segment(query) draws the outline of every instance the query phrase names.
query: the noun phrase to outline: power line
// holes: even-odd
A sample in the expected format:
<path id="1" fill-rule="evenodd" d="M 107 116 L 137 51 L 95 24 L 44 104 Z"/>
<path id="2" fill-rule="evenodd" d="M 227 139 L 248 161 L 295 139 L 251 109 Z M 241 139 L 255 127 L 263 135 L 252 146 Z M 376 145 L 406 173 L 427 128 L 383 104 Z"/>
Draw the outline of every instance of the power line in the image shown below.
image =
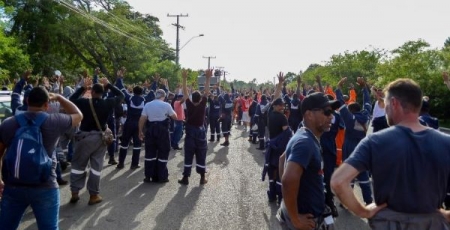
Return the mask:
<path id="1" fill-rule="evenodd" d="M 121 23 L 126 26 L 131 27 L 136 30 L 140 31 L 145 32 L 142 28 L 137 27 L 134 25 L 116 15 L 112 13 L 108 10 L 105 10 L 105 12 L 113 17 L 117 22 Z M 97 6 L 101 6 L 101 5 L 98 0 L 95 0 L 96 3 L 93 4 L 96 4 Z"/>

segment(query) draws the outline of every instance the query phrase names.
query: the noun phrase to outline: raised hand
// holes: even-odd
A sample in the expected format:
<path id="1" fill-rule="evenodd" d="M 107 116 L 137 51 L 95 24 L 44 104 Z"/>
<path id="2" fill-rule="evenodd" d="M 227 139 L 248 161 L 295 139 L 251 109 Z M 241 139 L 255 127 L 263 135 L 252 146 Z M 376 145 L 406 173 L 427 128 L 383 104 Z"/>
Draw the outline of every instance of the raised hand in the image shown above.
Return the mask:
<path id="1" fill-rule="evenodd" d="M 92 86 L 93 82 L 91 78 L 87 77 L 88 78 L 84 78 L 83 81 L 84 84 L 83 84 L 85 88 L 90 88 Z"/>
<path id="2" fill-rule="evenodd" d="M 154 81 L 159 82 L 160 78 L 161 78 L 159 74 L 157 72 L 154 77 Z"/>
<path id="3" fill-rule="evenodd" d="M 109 80 L 105 77 L 104 77 L 100 79 L 99 78 L 99 82 L 105 87 L 109 84 Z"/>
<path id="4" fill-rule="evenodd" d="M 188 77 L 188 71 L 185 69 L 183 69 L 182 72 L 182 77 L 183 79 L 187 79 Z"/>
<path id="5" fill-rule="evenodd" d="M 96 67 L 94 72 L 96 73 L 94 74 L 98 76 L 101 72 L 99 67 Z"/>
<path id="6" fill-rule="evenodd" d="M 64 77 L 62 74 L 58 79 L 59 83 L 62 84 L 64 83 Z"/>
<path id="7" fill-rule="evenodd" d="M 87 70 L 84 70 L 82 74 L 83 76 L 83 78 L 88 78 L 89 76 Z"/>
<path id="8" fill-rule="evenodd" d="M 46 88 L 49 88 L 50 86 L 49 79 L 47 77 L 43 77 L 43 83 Z"/>
<path id="9" fill-rule="evenodd" d="M 24 81 L 28 81 L 29 77 L 30 79 L 31 73 L 33 71 L 30 70 L 25 71 L 23 74 L 23 78 L 26 80 Z"/>
<path id="10" fill-rule="evenodd" d="M 283 72 L 279 72 L 279 74 L 277 76 L 280 83 L 283 83 L 285 79 L 284 78 L 284 73 Z"/>
<path id="11" fill-rule="evenodd" d="M 211 78 L 213 74 L 213 70 L 215 69 L 207 69 L 205 72 L 205 77 L 207 78 Z"/>
<path id="12" fill-rule="evenodd" d="M 365 86 L 365 81 L 363 77 L 357 77 L 357 84 L 362 87 Z"/>
<path id="13" fill-rule="evenodd" d="M 316 77 L 316 82 L 320 82 L 321 81 L 321 77 L 322 76 L 318 75 Z"/>
<path id="14" fill-rule="evenodd" d="M 347 77 L 345 77 L 341 78 L 341 79 L 338 83 L 338 87 L 342 87 L 345 82 L 347 81 Z"/>
<path id="15" fill-rule="evenodd" d="M 116 74 L 118 76 L 116 77 L 123 78 L 124 75 L 123 74 L 122 70 L 118 70 Z"/>

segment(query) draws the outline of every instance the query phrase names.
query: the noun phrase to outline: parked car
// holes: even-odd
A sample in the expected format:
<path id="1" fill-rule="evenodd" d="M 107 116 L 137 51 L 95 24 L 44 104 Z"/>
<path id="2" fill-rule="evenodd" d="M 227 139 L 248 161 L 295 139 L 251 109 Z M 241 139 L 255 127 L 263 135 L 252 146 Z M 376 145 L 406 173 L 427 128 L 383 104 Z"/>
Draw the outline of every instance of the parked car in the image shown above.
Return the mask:
<path id="1" fill-rule="evenodd" d="M 12 91 L 0 91 L 0 123 L 4 121 L 7 118 L 11 116 L 12 116 L 11 101 L 11 97 Z"/>

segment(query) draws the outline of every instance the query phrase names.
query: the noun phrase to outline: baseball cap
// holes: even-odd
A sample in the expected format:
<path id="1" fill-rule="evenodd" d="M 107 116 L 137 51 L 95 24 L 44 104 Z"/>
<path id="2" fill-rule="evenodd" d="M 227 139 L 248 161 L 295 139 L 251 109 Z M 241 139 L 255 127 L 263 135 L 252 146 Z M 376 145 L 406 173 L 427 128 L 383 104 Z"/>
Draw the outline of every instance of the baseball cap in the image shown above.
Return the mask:
<path id="1" fill-rule="evenodd" d="M 306 114 L 304 113 L 309 110 L 320 109 L 330 106 L 334 110 L 340 107 L 340 102 L 336 100 L 329 100 L 326 94 L 319 92 L 315 92 L 306 96 L 303 100 L 301 104 L 301 110 L 302 114 Z"/>
<path id="2" fill-rule="evenodd" d="M 57 70 L 55 72 L 54 70 L 54 74 L 59 77 L 62 75 L 61 71 Z"/>

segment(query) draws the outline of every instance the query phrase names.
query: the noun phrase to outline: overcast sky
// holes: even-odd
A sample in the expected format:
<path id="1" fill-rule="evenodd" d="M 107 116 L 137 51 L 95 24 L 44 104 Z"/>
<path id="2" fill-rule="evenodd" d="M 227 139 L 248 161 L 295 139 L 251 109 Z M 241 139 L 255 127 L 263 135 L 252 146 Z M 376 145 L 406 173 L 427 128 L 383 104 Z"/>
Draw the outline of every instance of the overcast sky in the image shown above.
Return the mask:
<path id="1" fill-rule="evenodd" d="M 312 63 L 322 64 L 335 54 L 351 51 L 375 48 L 391 50 L 410 40 L 424 39 L 435 48 L 440 48 L 450 35 L 450 0 L 430 0 L 426 1 L 408 0 L 378 0 L 374 1 L 354 0 L 345 0 L 341 1 L 331 0 L 306 1 L 292 0 L 279 1 L 253 0 L 127 0 L 134 9 L 142 13 L 147 13 L 159 18 L 164 39 L 174 48 L 176 43 L 176 28 L 170 24 L 177 22 L 175 17 L 167 17 L 167 14 L 186 14 L 190 16 L 180 18 L 180 23 L 186 30 L 180 30 L 180 46 L 184 45 L 189 39 L 199 34 L 204 34 L 204 37 L 195 38 L 180 51 L 180 63 L 184 68 L 203 69 L 207 68 L 207 60 L 202 56 L 215 56 L 217 59 L 211 59 L 211 66 L 224 67 L 230 74 L 228 79 L 238 79 L 246 81 L 257 78 L 259 83 L 271 80 L 280 71 L 296 73 L 307 68 Z"/>

